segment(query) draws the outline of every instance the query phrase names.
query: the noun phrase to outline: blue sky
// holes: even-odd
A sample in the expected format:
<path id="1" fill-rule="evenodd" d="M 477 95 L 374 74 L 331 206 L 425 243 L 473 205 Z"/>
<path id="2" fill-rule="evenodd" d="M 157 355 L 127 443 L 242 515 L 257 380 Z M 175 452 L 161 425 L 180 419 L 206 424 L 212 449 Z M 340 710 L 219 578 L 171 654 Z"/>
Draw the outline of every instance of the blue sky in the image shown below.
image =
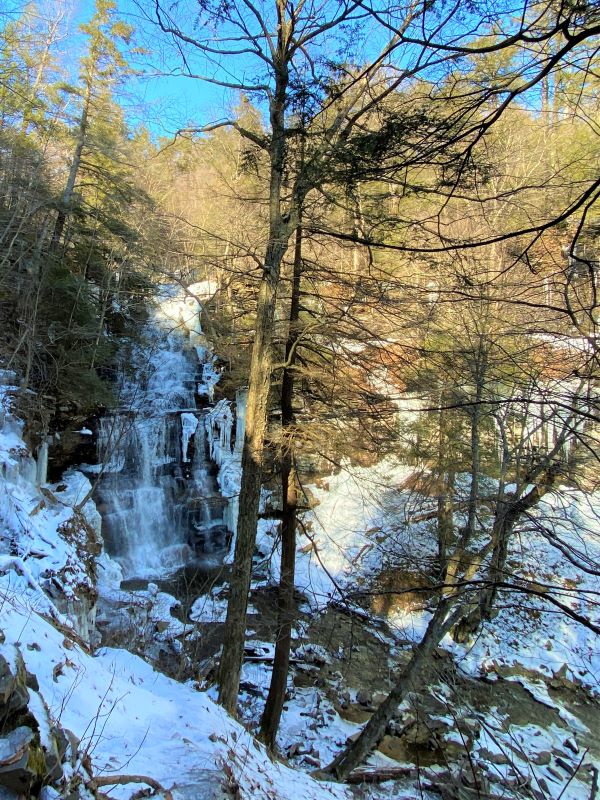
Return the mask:
<path id="1" fill-rule="evenodd" d="M 127 57 L 141 74 L 128 80 L 119 97 L 132 127 L 142 124 L 149 128 L 154 137 L 171 136 L 180 128 L 190 126 L 199 127 L 224 118 L 240 101 L 239 93 L 199 80 L 167 75 L 180 65 L 180 61 L 164 52 L 165 36 L 159 33 L 143 18 L 139 8 L 154 8 L 151 0 L 116 0 L 118 16 L 133 26 L 136 31 L 132 45 L 146 49 L 148 54 Z M 95 9 L 95 0 L 60 0 L 66 9 L 67 35 L 58 44 L 59 56 L 69 80 L 75 81 L 78 71 L 79 59 L 85 47 L 85 37 L 79 30 L 79 26 L 90 19 Z M 9 19 L 18 17 L 29 0 L 0 0 L 0 29 Z M 52 18 L 59 7 L 58 0 L 35 0 L 43 17 Z"/>
<path id="2" fill-rule="evenodd" d="M 141 17 L 139 8 L 133 0 L 117 0 L 118 16 L 136 29 L 134 45 L 145 47 L 149 51 L 147 55 L 138 56 L 135 66 L 145 74 L 129 80 L 123 101 L 127 108 L 129 118 L 133 125 L 142 120 L 155 136 L 168 136 L 184 126 L 191 125 L 199 126 L 223 117 L 227 109 L 236 105 L 239 99 L 238 94 L 201 81 L 180 77 L 173 77 L 159 74 L 158 66 L 165 57 L 156 48 L 162 41 L 162 37 L 155 38 Z M 74 33 L 80 23 L 89 20 L 94 10 L 94 0 L 76 0 L 71 26 Z M 73 48 L 73 61 L 77 59 L 77 48 Z M 163 71 L 175 65 L 171 60 Z"/>
<path id="3" fill-rule="evenodd" d="M 182 61 L 169 39 L 152 24 L 154 17 L 154 0 L 116 0 L 119 17 L 131 24 L 135 31 L 133 44 L 146 52 L 133 57 L 132 65 L 140 71 L 139 75 L 129 80 L 119 98 L 133 127 L 141 123 L 145 124 L 155 137 L 170 136 L 183 127 L 201 127 L 230 116 L 231 110 L 239 104 L 239 92 L 206 82 L 172 75 L 181 67 Z M 370 24 L 361 19 L 356 29 L 350 23 L 323 37 L 324 42 L 311 42 L 312 55 L 337 57 L 343 61 L 349 58 L 359 64 L 373 56 L 388 41 L 390 33 L 372 20 Z M 77 34 L 78 27 L 94 14 L 95 0 L 36 0 L 52 14 L 58 1 L 71 8 L 69 37 L 62 43 L 64 60 L 73 78 L 77 73 L 79 58 L 85 44 L 83 34 Z M 220 78 L 245 83 L 254 78 L 261 81 L 264 65 L 252 54 L 214 60 L 204 57 L 192 62 L 192 69 Z M 411 59 L 410 45 L 393 54 L 399 67 L 404 57 Z M 183 18 L 185 26 L 190 23 L 193 37 L 193 2 Z M 28 0 L 3 0 L 9 6 L 22 7 Z M 386 6 L 385 13 L 394 14 L 395 6 Z M 254 34 L 260 35 L 261 30 L 254 19 Z M 171 0 L 164 0 L 164 7 L 168 9 L 178 6 L 171 6 Z M 234 38 L 233 49 L 244 47 Z M 322 8 L 327 14 L 328 0 L 324 0 Z M 235 28 L 230 36 L 238 37 L 241 33 Z M 253 17 L 249 15 L 247 25 L 251 29 Z M 194 54 L 193 48 L 186 47 L 186 52 Z M 254 95 L 250 98 L 258 103 L 259 97 Z M 205 26 L 203 33 L 210 33 Z M 340 54 L 335 53 L 339 45 Z"/>

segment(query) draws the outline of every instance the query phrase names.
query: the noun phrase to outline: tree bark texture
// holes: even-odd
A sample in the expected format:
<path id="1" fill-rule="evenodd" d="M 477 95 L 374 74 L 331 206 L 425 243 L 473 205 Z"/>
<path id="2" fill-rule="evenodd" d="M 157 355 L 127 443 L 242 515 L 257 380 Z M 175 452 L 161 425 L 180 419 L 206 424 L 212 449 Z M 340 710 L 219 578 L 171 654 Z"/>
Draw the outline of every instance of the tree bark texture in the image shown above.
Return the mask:
<path id="1" fill-rule="evenodd" d="M 274 748 L 286 693 L 293 625 L 296 541 L 296 523 L 297 493 L 292 442 L 285 436 L 286 430 L 293 422 L 294 365 L 298 337 L 297 324 L 299 316 L 300 290 L 302 263 L 302 230 L 300 224 L 296 231 L 289 327 L 285 351 L 285 365 L 282 382 L 281 404 L 283 436 L 283 450 L 281 460 L 282 504 L 281 545 L 281 561 L 276 642 L 273 669 L 269 691 L 261 722 L 260 737 L 270 749 Z"/>
<path id="2" fill-rule="evenodd" d="M 287 248 L 290 235 L 296 226 L 292 213 L 283 217 L 281 210 L 282 187 L 285 158 L 285 112 L 288 78 L 286 65 L 282 62 L 277 75 L 277 85 L 271 105 L 270 180 L 269 207 L 269 232 L 262 278 L 259 290 L 254 340 L 250 370 L 245 434 L 242 461 L 242 474 L 236 544 L 225 630 L 225 638 L 219 673 L 219 700 L 229 713 L 235 714 L 236 710 L 245 639 L 246 615 L 258 516 L 264 456 L 264 441 L 267 428 L 268 400 L 271 382 L 272 356 L 271 348 L 273 323 L 281 263 Z"/>
<path id="3" fill-rule="evenodd" d="M 242 477 L 239 501 L 239 513 L 234 561 L 231 578 L 223 651 L 220 664 L 219 681 L 219 700 L 229 713 L 235 714 L 245 639 L 246 615 L 258 516 L 263 464 L 263 449 L 267 423 L 267 407 L 272 363 L 271 342 L 279 263 L 275 271 L 266 269 L 259 292 L 255 338 L 252 354 L 246 416 L 246 424 L 242 460 Z"/>

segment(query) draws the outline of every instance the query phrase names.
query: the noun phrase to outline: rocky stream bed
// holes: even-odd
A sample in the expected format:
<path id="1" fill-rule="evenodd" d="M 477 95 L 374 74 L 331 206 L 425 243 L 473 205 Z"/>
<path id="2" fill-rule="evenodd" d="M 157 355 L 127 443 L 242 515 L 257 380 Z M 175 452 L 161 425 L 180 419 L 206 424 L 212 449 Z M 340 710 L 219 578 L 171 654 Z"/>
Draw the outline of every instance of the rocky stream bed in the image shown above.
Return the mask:
<path id="1" fill-rule="evenodd" d="M 444 798 L 502 796 L 556 798 L 576 777 L 592 800 L 598 773 L 586 764 L 600 761 L 600 703 L 581 686 L 559 673 L 551 678 L 520 668 L 504 669 L 476 678 L 464 671 L 454 655 L 442 646 L 437 650 L 431 670 L 421 678 L 390 724 L 377 752 L 361 775 L 366 782 L 394 773 L 406 781 L 417 780 Z M 409 658 L 411 646 L 388 626 L 384 617 L 336 604 L 315 615 L 299 594 L 288 693 L 279 740 L 280 758 L 306 771 L 324 766 L 346 739 L 357 735 L 392 685 L 398 670 Z M 222 639 L 228 567 L 188 568 L 157 583 L 129 582 L 121 599 L 125 619 L 135 620 L 130 629 L 125 621 L 117 636 L 123 644 L 140 628 L 139 605 L 145 602 L 145 626 L 154 627 L 143 654 L 159 668 L 180 680 L 190 680 L 214 697 L 213 681 Z M 247 623 L 248 635 L 240 701 L 241 716 L 250 731 L 254 731 L 267 692 L 276 626 L 276 588 L 260 582 L 252 589 Z M 371 605 L 379 609 L 383 600 L 375 594 Z M 109 643 L 117 633 L 114 627 L 106 629 Z M 98 628 L 105 629 L 101 610 Z M 138 639 L 137 652 L 144 650 Z"/>

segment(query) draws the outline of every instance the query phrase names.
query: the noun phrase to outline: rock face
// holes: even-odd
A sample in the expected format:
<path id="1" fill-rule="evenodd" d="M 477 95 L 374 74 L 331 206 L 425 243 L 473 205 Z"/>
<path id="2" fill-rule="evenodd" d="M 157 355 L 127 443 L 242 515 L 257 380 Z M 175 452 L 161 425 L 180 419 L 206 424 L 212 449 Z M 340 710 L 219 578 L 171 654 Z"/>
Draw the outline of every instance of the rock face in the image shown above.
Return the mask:
<path id="1" fill-rule="evenodd" d="M 62 476 L 58 484 L 39 484 L 45 470 L 41 453 L 36 463 L 25 443 L 23 421 L 13 414 L 11 396 L 0 371 L 0 522 L 0 581 L 4 590 L 26 592 L 37 609 L 43 608 L 54 618 L 71 627 L 86 643 L 91 643 L 94 635 L 97 574 L 98 560 L 102 550 L 101 519 L 91 498 L 91 482 L 79 472 L 71 471 Z M 20 585 L 17 590 L 14 576 L 10 578 L 11 569 L 20 575 Z"/>
<path id="2" fill-rule="evenodd" d="M 28 726 L 21 726 L 7 733 L 0 741 L 0 779 L 5 787 L 18 793 L 30 794 L 31 790 L 38 779 L 42 779 L 45 772 L 45 761 L 43 764 L 42 775 L 37 774 L 36 767 L 42 763 L 33 731 Z"/>
<path id="3" fill-rule="evenodd" d="M 45 484 L 47 452 L 38 452 L 37 462 L 33 457 L 25 439 L 25 424 L 16 411 L 19 393 L 17 376 L 0 368 L 0 592 L 18 595 L 20 601 L 45 614 L 91 646 L 95 643 L 95 618 L 99 567 L 110 566 L 108 557 L 102 553 L 101 518 L 91 497 L 92 483 L 80 472 L 71 470 L 64 474 L 57 484 Z M 5 704 L 25 701 L 17 687 L 1 694 Z M 7 672 L 2 679 L 7 687 L 11 680 Z"/>
<path id="4" fill-rule="evenodd" d="M 2 732 L 0 739 L 0 797 L 37 797 L 44 786 L 59 782 L 63 777 L 62 760 L 66 751 L 66 734 L 52 723 L 46 705 L 37 691 L 37 680 L 26 671 L 21 653 L 18 648 L 10 648 L 10 659 L 0 654 L 0 728 Z M 35 710 L 35 715 L 30 706 Z"/>
<path id="5" fill-rule="evenodd" d="M 57 420 L 64 423 L 60 431 L 50 438 L 48 453 L 47 470 L 47 479 L 53 482 L 59 481 L 64 473 L 69 469 L 77 468 L 79 464 L 92 462 L 95 458 L 96 446 L 96 438 L 92 432 L 96 427 L 98 421 L 97 417 L 77 417 L 70 415 L 67 420 Z"/>

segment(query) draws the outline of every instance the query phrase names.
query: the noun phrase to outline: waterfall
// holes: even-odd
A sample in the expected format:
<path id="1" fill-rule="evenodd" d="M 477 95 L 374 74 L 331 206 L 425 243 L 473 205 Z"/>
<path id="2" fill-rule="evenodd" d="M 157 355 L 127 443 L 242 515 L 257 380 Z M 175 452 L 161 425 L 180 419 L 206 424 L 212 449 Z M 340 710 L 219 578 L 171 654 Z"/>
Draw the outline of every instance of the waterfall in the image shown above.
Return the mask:
<path id="1" fill-rule="evenodd" d="M 124 380 L 121 389 L 121 405 L 118 411 L 102 419 L 98 433 L 99 477 L 95 495 L 103 518 L 103 535 L 109 552 L 122 566 L 126 577 L 153 577 L 178 568 L 193 560 L 221 558 L 226 552 L 228 533 L 224 521 L 224 500 L 219 492 L 206 449 L 206 411 L 196 409 L 196 392 L 207 373 L 217 375 L 213 367 L 209 349 L 198 344 L 202 334 L 199 323 L 199 303 L 191 302 L 188 294 L 162 288 L 166 296 L 146 332 L 147 345 L 132 355 L 133 377 Z M 199 363 L 198 355 L 205 356 L 205 363 Z"/>

